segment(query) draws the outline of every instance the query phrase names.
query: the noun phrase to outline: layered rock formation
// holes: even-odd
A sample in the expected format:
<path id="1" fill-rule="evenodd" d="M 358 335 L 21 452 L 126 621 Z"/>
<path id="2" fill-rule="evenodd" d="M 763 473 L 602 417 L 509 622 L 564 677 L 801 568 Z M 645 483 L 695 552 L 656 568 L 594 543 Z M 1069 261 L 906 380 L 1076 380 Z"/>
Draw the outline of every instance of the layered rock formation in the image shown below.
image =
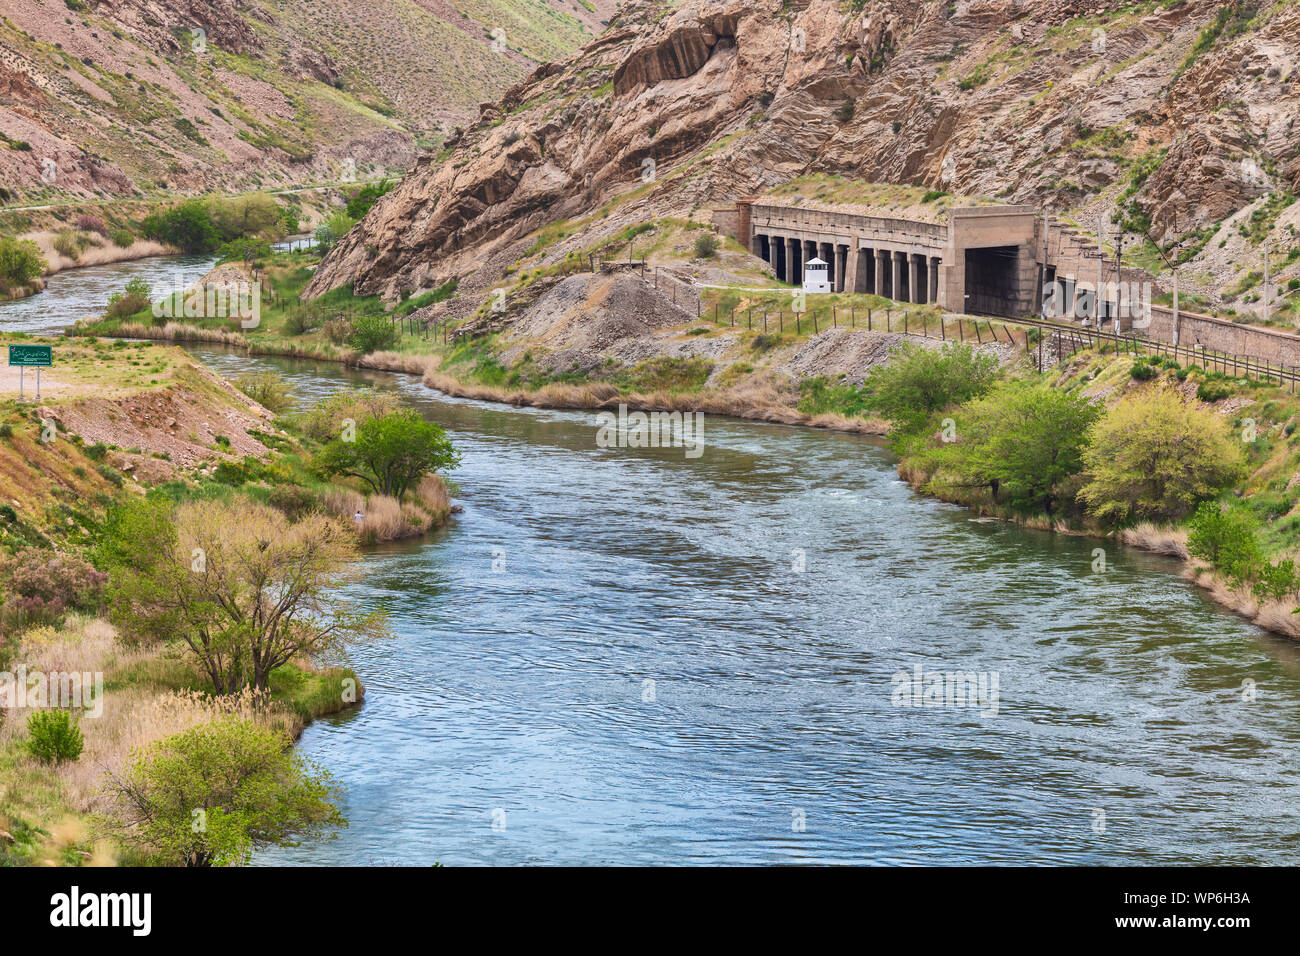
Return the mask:
<path id="1" fill-rule="evenodd" d="M 890 2 L 691 0 L 675 8 L 644 0 L 626 5 L 607 32 L 562 64 L 545 66 L 482 113 L 442 162 L 425 161 L 327 258 L 307 292 L 313 295 L 347 282 L 389 296 L 429 287 L 452 275 L 470 275 L 495 254 L 517 257 L 536 243 L 523 238 L 544 225 L 570 220 L 543 259 L 579 250 L 631 223 L 731 202 L 805 172 L 824 172 L 1041 205 L 1089 226 L 1102 208 L 1161 238 L 1174 227 L 1181 236 L 1226 218 L 1266 193 L 1300 190 L 1299 112 L 1300 4 L 1259 7 L 1194 0 L 1139 4 L 1083 0 L 897 0 Z"/>

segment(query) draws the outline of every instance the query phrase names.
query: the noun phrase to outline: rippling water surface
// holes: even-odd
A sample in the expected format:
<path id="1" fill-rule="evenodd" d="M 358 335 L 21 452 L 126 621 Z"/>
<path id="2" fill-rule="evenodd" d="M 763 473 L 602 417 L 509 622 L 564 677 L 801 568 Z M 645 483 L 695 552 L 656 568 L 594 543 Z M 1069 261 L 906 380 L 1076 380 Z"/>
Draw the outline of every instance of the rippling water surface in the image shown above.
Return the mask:
<path id="1" fill-rule="evenodd" d="M 431 539 L 371 552 L 366 579 L 350 591 L 359 606 L 389 609 L 397 637 L 355 648 L 350 657 L 368 687 L 363 707 L 309 727 L 300 748 L 339 777 L 351 826 L 336 839 L 259 854 L 262 864 L 711 863 L 1294 863 L 1300 830 L 1300 651 L 1216 608 L 1176 576 L 1171 562 L 1106 544 L 1108 571 L 1092 573 L 1096 541 L 1028 531 L 915 495 L 897 478 L 889 453 L 863 437 L 707 418 L 705 454 L 692 461 L 679 450 L 598 449 L 593 414 L 510 408 L 438 396 L 413 378 L 194 349 L 222 373 L 276 366 L 307 399 L 361 379 L 392 389 L 451 432 L 463 455 L 464 513 Z M 916 667 L 998 675 L 997 715 L 971 707 L 894 707 L 892 675 Z M 1256 681 L 1258 700 L 1243 701 L 1243 682 Z M 801 548 L 807 570 L 791 570 Z"/>

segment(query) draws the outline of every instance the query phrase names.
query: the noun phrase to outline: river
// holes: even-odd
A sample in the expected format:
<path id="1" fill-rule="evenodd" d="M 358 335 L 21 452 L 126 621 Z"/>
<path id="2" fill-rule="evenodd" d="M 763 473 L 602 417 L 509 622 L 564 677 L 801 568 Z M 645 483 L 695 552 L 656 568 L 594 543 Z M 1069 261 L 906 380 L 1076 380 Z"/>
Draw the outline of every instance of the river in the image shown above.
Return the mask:
<path id="1" fill-rule="evenodd" d="M 462 453 L 463 513 L 429 539 L 371 549 L 365 578 L 347 592 L 357 607 L 388 609 L 396 636 L 352 648 L 348 656 L 368 688 L 363 706 L 309 726 L 298 749 L 337 777 L 350 826 L 335 838 L 258 853 L 258 864 L 1184 864 L 1294 863 L 1300 839 L 1300 647 L 1225 613 L 1177 576 L 1174 562 L 1100 541 L 1030 531 L 917 495 L 898 479 L 888 450 L 865 437 L 708 417 L 703 455 L 690 459 L 679 449 L 598 449 L 592 413 L 506 407 L 444 396 L 405 376 L 193 346 L 192 352 L 223 375 L 275 367 L 306 401 L 353 382 L 391 389 L 448 430 Z M 993 706 L 899 707 L 894 675 L 972 671 L 998 683 Z"/>

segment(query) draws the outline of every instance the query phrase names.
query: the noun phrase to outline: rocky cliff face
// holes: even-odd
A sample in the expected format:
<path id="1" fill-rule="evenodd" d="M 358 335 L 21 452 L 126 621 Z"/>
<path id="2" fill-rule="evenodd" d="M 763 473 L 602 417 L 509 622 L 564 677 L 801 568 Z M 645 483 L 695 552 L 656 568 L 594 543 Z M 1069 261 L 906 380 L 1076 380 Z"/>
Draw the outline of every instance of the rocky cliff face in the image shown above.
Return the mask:
<path id="1" fill-rule="evenodd" d="M 250 189 L 371 176 L 407 169 L 420 149 L 437 149 L 444 135 L 475 117 L 479 103 L 494 98 L 545 59 L 563 55 L 601 29 L 616 0 L 543 0 L 528 18 L 518 18 L 513 0 L 482 0 L 467 14 L 443 0 L 49 0 L 6 0 L 0 20 L 0 203 L 38 204 L 75 198 L 146 193 L 161 189 L 189 192 Z"/>
<path id="2" fill-rule="evenodd" d="M 1173 231 L 1186 238 L 1273 196 L 1299 191 L 1300 4 L 1227 4 L 1197 0 L 1137 3 L 1061 0 L 803 2 L 694 0 L 678 5 L 646 0 L 625 5 L 606 33 L 562 64 L 544 66 L 481 113 L 442 162 L 423 161 L 324 262 L 308 292 L 314 295 L 343 283 L 393 296 L 478 270 L 487 260 L 545 246 L 550 259 L 579 249 L 631 223 L 723 204 L 807 172 L 822 172 L 1047 206 L 1089 227 L 1100 210 L 1160 239 Z M 529 235 L 552 223 L 551 234 Z"/>

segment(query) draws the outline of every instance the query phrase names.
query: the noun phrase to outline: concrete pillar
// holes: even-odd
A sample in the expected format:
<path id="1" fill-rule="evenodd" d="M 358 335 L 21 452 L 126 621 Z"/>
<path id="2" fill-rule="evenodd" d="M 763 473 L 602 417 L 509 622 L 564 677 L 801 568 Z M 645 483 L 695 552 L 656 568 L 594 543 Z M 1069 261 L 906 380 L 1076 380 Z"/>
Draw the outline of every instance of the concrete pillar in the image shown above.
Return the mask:
<path id="1" fill-rule="evenodd" d="M 783 281 L 786 261 L 784 237 L 773 235 L 770 239 L 770 250 L 771 256 L 770 261 L 777 279 Z"/>
<path id="2" fill-rule="evenodd" d="M 791 284 L 800 284 L 802 280 L 803 242 L 796 238 L 788 238 L 787 243 L 787 274 L 784 280 Z"/>
<path id="3" fill-rule="evenodd" d="M 910 254 L 909 259 L 910 272 L 909 279 L 909 302 L 920 304 L 926 302 L 926 294 L 925 283 L 927 276 L 923 267 L 923 257 L 918 254 Z"/>
<path id="4" fill-rule="evenodd" d="M 742 247 L 746 248 L 750 247 L 751 240 L 752 206 L 757 197 L 749 196 L 736 200 L 737 220 L 737 233 L 736 238 Z"/>
<path id="5" fill-rule="evenodd" d="M 939 257 L 930 257 L 928 262 L 929 268 L 929 274 L 927 287 L 928 297 L 928 301 L 933 303 L 938 301 L 939 267 L 941 261 Z"/>
<path id="6" fill-rule="evenodd" d="M 891 298 L 897 301 L 908 301 L 906 261 L 906 254 L 902 252 L 893 252 L 891 259 Z"/>
<path id="7" fill-rule="evenodd" d="M 847 288 L 851 290 L 853 286 L 847 282 L 848 274 L 849 246 L 841 244 L 836 246 L 836 281 L 834 286 L 835 292 L 843 292 Z"/>
<path id="8" fill-rule="evenodd" d="M 892 255 L 888 249 L 876 249 L 876 294 L 888 298 L 892 297 L 893 291 L 893 278 Z"/>
<path id="9" fill-rule="evenodd" d="M 875 254 L 873 249 L 863 248 L 857 251 L 856 257 L 858 265 L 852 291 L 859 293 L 875 293 Z"/>
<path id="10" fill-rule="evenodd" d="M 859 251 L 855 248 L 856 244 L 851 244 L 843 247 L 845 256 L 845 266 L 843 290 L 851 293 L 858 291 L 861 280 L 861 257 Z"/>

